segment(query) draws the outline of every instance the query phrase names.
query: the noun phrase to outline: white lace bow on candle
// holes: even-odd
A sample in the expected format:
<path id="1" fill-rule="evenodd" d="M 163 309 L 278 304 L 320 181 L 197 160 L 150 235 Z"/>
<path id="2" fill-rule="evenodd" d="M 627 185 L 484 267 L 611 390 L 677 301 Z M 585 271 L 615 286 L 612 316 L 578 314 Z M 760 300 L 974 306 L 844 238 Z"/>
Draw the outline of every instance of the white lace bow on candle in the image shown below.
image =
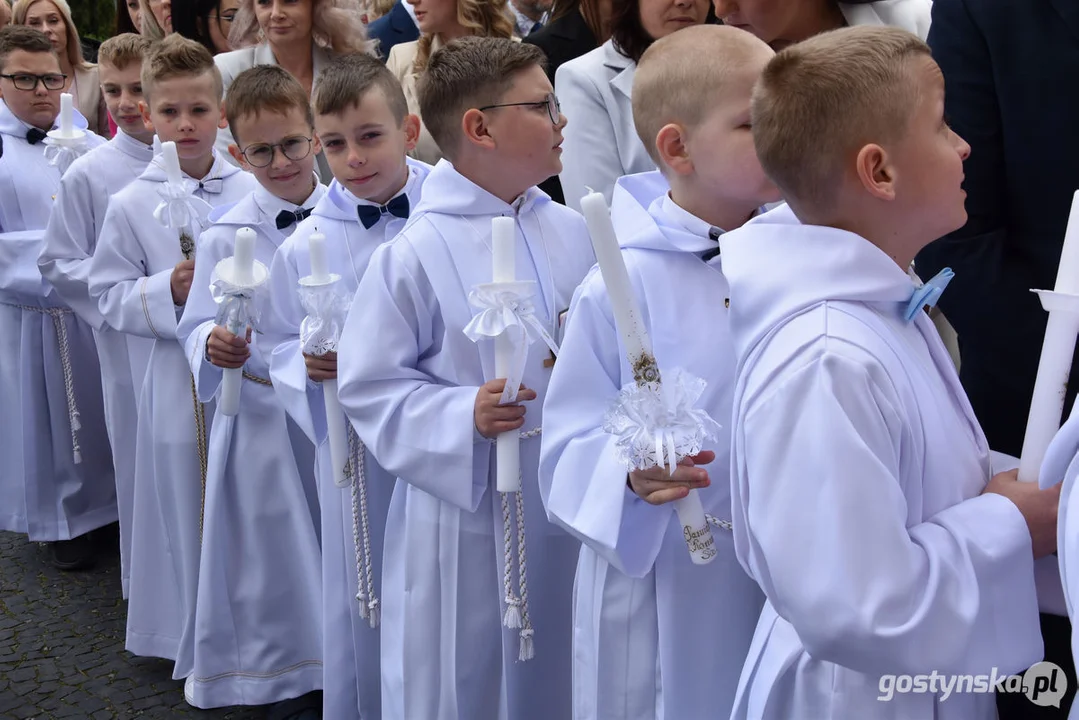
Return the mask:
<path id="1" fill-rule="evenodd" d="M 72 163 L 89 149 L 84 135 L 71 139 L 58 139 L 49 136 L 42 142 L 45 146 L 44 157 L 50 165 L 57 168 L 61 174 L 65 173 Z"/>
<path id="2" fill-rule="evenodd" d="M 215 269 L 211 281 L 211 295 L 218 308 L 214 324 L 227 328 L 251 326 L 256 332 L 260 332 L 261 308 L 267 285 L 264 280 L 268 277 L 268 270 L 264 264 L 255 260 L 253 274 L 257 283 L 247 286 L 234 284 L 220 277 Z"/>
<path id="3" fill-rule="evenodd" d="M 304 284 L 309 278 L 301 278 L 299 292 L 301 304 L 307 314 L 300 326 L 300 338 L 302 351 L 306 354 L 320 356 L 330 352 L 336 352 L 342 329 L 351 299 L 344 290 L 338 275 L 331 275 L 331 282 L 320 284 Z"/>
<path id="4" fill-rule="evenodd" d="M 474 342 L 508 333 L 513 336 L 514 354 L 501 402 L 510 403 L 515 401 L 524 372 L 530 345 L 542 339 L 556 356 L 559 349 L 554 339 L 536 316 L 533 301 L 536 287 L 534 282 L 528 281 L 479 284 L 469 293 L 468 300 L 472 306 L 481 310 L 464 329 L 464 333 Z"/>
<path id="5" fill-rule="evenodd" d="M 166 181 L 161 183 L 157 193 L 162 199 L 155 209 L 153 214 L 156 221 L 170 229 L 186 229 L 199 230 L 205 226 L 212 206 L 202 199 L 193 195 L 194 183 L 186 183 L 182 181 L 178 184 Z M 154 163 L 163 167 L 159 157 L 154 158 Z"/>
<path id="6" fill-rule="evenodd" d="M 620 460 L 632 471 L 658 466 L 667 468 L 672 474 L 680 459 L 697 454 L 701 451 L 706 440 L 715 439 L 721 426 L 704 411 L 694 407 L 708 383 L 677 368 L 671 372 L 665 372 L 661 383 L 627 384 L 607 412 L 604 421 L 604 430 L 615 436 Z"/>

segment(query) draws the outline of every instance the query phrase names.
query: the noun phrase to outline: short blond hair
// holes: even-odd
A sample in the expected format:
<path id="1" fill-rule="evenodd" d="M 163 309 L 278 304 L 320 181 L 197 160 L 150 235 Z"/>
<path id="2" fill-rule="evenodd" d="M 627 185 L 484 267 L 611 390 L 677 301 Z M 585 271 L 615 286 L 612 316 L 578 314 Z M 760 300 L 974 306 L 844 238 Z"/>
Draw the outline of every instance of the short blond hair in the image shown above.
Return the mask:
<path id="1" fill-rule="evenodd" d="M 108 65 L 117 69 L 122 70 L 135 63 L 141 63 L 151 48 L 152 43 L 149 38 L 133 33 L 122 33 L 104 41 L 98 51 L 98 62 L 102 65 Z"/>
<path id="2" fill-rule="evenodd" d="M 384 63 L 372 56 L 360 52 L 334 58 L 320 73 L 315 82 L 311 98 L 311 102 L 317 115 L 338 115 L 351 108 L 358 107 L 368 92 L 376 88 L 382 92 L 399 128 L 408 113 L 407 101 L 401 84 Z"/>
<path id="3" fill-rule="evenodd" d="M 833 208 L 846 163 L 867 143 L 886 144 L 898 141 L 905 135 L 919 98 L 919 85 L 910 62 L 918 58 L 931 58 L 930 48 L 918 37 L 904 30 L 880 26 L 859 26 L 826 32 L 782 50 L 767 65 L 754 91 L 751 107 L 754 143 L 762 168 L 797 213 L 812 209 L 828 213 Z"/>
<path id="4" fill-rule="evenodd" d="M 73 68 L 84 69 L 93 68 L 94 64 L 89 62 L 84 59 L 77 29 L 73 21 L 70 7 L 66 0 L 50 0 L 58 10 L 65 22 L 65 50 L 67 57 Z M 19 25 L 25 25 L 27 15 L 31 7 L 42 0 L 16 0 L 12 9 L 12 24 Z"/>
<path id="5" fill-rule="evenodd" d="M 544 53 L 537 46 L 508 39 L 471 36 L 457 39 L 435 52 L 431 57 L 426 70 L 419 78 L 418 89 L 421 119 L 445 157 L 452 162 L 456 157 L 462 138 L 461 124 L 464 113 L 470 109 L 497 104 L 514 83 L 518 74 L 534 66 L 544 69 L 546 61 Z"/>
<path id="6" fill-rule="evenodd" d="M 210 52 L 200 43 L 183 37 L 177 34 L 171 34 L 152 46 L 142 65 L 141 76 L 144 98 L 149 101 L 154 83 L 178 77 L 189 76 L 199 76 L 209 72 L 213 80 L 215 93 L 219 102 L 223 96 L 223 80 Z"/>
<path id="7" fill-rule="evenodd" d="M 773 54 L 768 45 L 750 33 L 728 26 L 698 25 L 673 33 L 654 42 L 643 54 L 635 72 L 632 93 L 632 109 L 635 128 L 653 161 L 664 170 L 656 145 L 656 140 L 660 130 L 668 124 L 679 124 L 689 132 L 694 129 L 722 104 L 733 77 L 749 65 L 754 58 L 759 58 L 761 68 Z"/>
<path id="8" fill-rule="evenodd" d="M 313 131 L 313 114 L 306 92 L 300 82 L 284 69 L 276 65 L 258 65 L 241 72 L 231 83 L 226 104 L 226 115 L 230 130 L 237 144 L 241 142 L 238 125 L 240 119 L 246 117 L 257 117 L 263 113 L 286 115 L 293 110 L 298 110 Z"/>

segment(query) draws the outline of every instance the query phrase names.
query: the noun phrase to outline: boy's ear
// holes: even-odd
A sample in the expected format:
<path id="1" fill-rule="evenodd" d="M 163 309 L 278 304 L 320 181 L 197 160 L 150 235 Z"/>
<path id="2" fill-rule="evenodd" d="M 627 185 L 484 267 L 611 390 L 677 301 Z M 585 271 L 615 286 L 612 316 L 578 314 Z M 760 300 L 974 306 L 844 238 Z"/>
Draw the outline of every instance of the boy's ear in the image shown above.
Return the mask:
<path id="1" fill-rule="evenodd" d="M 244 169 L 248 169 L 246 161 L 237 144 L 231 142 L 228 146 L 228 152 Z"/>
<path id="2" fill-rule="evenodd" d="M 687 149 L 685 128 L 672 122 L 659 129 L 655 141 L 656 149 L 662 164 L 667 166 L 675 173 L 679 175 L 687 175 L 693 172 L 694 166 Z"/>
<path id="3" fill-rule="evenodd" d="M 419 117 L 414 114 L 407 114 L 402 121 L 402 125 L 405 135 L 405 143 L 406 151 L 412 151 L 416 146 L 419 139 L 421 128 L 421 123 Z"/>
<path id="4" fill-rule="evenodd" d="M 145 129 L 150 132 L 156 132 L 150 117 L 150 110 L 148 104 L 145 100 L 139 100 L 139 109 L 143 119 Z"/>
<path id="5" fill-rule="evenodd" d="M 218 127 L 220 129 L 224 129 L 228 128 L 228 121 L 227 119 L 225 102 L 223 100 L 220 105 L 220 115 Z"/>
<path id="6" fill-rule="evenodd" d="M 317 134 L 312 127 L 312 139 L 311 154 L 316 155 L 322 151 L 322 147 L 320 139 Z"/>
<path id="7" fill-rule="evenodd" d="M 488 150 L 494 150 L 497 144 L 490 133 L 486 117 L 481 110 L 471 108 L 464 113 L 461 123 L 462 132 L 466 141 Z"/>
<path id="8" fill-rule="evenodd" d="M 856 157 L 855 171 L 859 182 L 866 191 L 874 198 L 885 201 L 891 201 L 895 199 L 896 193 L 896 169 L 887 152 L 879 145 L 871 143 L 861 147 Z"/>

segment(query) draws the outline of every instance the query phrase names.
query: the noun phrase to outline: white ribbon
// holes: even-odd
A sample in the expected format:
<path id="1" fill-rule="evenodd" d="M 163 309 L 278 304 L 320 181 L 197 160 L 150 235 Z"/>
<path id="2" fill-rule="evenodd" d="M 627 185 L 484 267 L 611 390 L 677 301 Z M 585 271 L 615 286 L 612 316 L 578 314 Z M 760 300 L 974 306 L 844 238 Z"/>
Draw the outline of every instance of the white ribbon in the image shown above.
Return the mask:
<path id="1" fill-rule="evenodd" d="M 191 191 L 182 184 L 176 185 L 166 181 L 162 183 L 158 189 L 158 194 L 163 198 L 155 209 L 153 214 L 156 221 L 170 229 L 201 229 L 204 225 L 212 207 L 209 203 L 193 195 Z"/>
<path id="2" fill-rule="evenodd" d="M 87 148 L 85 140 L 73 141 L 61 141 L 48 137 L 43 141 L 46 146 L 44 150 L 44 157 L 51 166 L 56 167 L 62 175 L 77 158 L 84 154 Z"/>
<path id="3" fill-rule="evenodd" d="M 528 281 L 480 284 L 469 293 L 468 300 L 471 305 L 481 310 L 464 328 L 465 335 L 474 342 L 510 333 L 514 344 L 514 355 L 500 402 L 504 404 L 515 402 L 527 361 L 528 347 L 541 339 L 556 356 L 559 349 L 554 339 L 536 316 L 532 299 L 535 294 L 535 283 Z"/>
<path id="4" fill-rule="evenodd" d="M 604 418 L 604 430 L 616 436 L 619 458 L 632 471 L 658 466 L 667 468 L 673 474 L 679 459 L 700 453 L 706 440 L 716 438 L 721 426 L 705 412 L 694 406 L 706 387 L 706 382 L 677 368 L 671 373 L 665 372 L 662 383 L 650 383 L 640 386 L 631 383 L 623 388 Z"/>
<path id="5" fill-rule="evenodd" d="M 212 297 L 218 308 L 214 323 L 229 329 L 233 334 L 238 334 L 233 328 L 243 328 L 249 325 L 255 330 L 259 331 L 261 299 L 266 284 L 262 283 L 251 286 L 241 286 L 230 283 L 215 274 L 210 287 Z"/>
<path id="6" fill-rule="evenodd" d="M 300 331 L 301 348 L 304 353 L 317 356 L 336 351 L 344 322 L 351 300 L 339 280 L 318 286 L 301 285 L 299 292 L 301 304 L 307 314 L 301 324 Z"/>

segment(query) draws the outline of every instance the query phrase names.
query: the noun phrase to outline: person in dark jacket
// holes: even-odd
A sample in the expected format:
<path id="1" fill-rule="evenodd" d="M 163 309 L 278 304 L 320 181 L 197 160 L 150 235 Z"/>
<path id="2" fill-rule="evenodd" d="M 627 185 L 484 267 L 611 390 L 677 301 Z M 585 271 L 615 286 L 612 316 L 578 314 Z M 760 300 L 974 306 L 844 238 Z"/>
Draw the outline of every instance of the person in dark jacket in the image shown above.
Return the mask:
<path id="1" fill-rule="evenodd" d="M 1074 169 L 1079 162 L 1079 98 L 1072 90 L 1079 85 L 1079 4 L 1071 0 L 934 0 L 928 41 L 946 80 L 945 110 L 952 128 L 972 146 L 965 168 L 968 220 L 965 227 L 926 247 L 915 261 L 919 276 L 931 277 L 943 267 L 951 267 L 956 275 L 938 304 L 958 332 L 961 355 L 960 378 L 992 449 L 1020 456 L 1048 316 L 1030 289 L 1053 289 L 1073 193 L 1079 185 Z M 1067 717 L 1076 684 L 1069 643 L 1071 629 L 1065 616 L 1042 614 L 1046 658 L 1067 670 L 1069 692 L 1060 708 L 1034 706 L 1021 692 L 997 695 L 1001 720 Z M 1079 378 L 1077 363 L 1066 392 L 1066 413 L 1074 400 Z"/>
<path id="2" fill-rule="evenodd" d="M 419 39 L 419 28 L 405 0 L 398 0 L 393 6 L 389 13 L 367 24 L 368 37 L 379 41 L 379 50 L 380 56 L 385 63 L 390 51 L 395 45 Z"/>

